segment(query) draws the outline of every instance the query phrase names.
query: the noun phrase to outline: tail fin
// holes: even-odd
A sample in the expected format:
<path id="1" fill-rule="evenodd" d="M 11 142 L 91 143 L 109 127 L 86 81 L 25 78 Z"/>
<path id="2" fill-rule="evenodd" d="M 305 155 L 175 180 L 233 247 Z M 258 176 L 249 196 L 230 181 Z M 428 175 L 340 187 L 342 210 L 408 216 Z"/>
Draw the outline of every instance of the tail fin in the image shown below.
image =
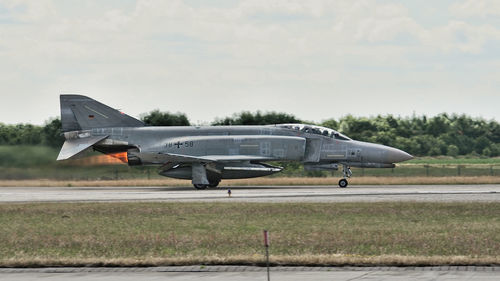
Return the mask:
<path id="1" fill-rule="evenodd" d="M 139 127 L 144 126 L 143 122 L 114 109 L 86 96 L 78 95 L 60 95 L 61 116 L 62 128 L 62 132 L 76 131 L 81 130 L 86 130 L 94 128 L 119 127 Z"/>

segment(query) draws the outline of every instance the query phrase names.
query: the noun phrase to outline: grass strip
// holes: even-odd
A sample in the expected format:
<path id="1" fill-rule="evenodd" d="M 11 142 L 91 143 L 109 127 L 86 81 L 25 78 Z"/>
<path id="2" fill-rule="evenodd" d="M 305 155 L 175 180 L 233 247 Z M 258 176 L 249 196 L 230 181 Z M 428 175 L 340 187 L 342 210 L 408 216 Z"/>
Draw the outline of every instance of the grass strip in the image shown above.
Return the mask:
<path id="1" fill-rule="evenodd" d="M 170 258 L 166 257 L 162 258 L 155 257 L 135 258 L 60 258 L 56 259 L 46 258 L 18 259 L 2 260 L 0 267 L 30 268 L 45 267 L 144 267 L 167 266 L 212 265 L 241 265 L 266 266 L 266 261 L 262 255 L 237 255 L 233 256 L 175 257 Z M 494 266 L 499 264 L 499 259 L 494 257 L 443 256 L 405 256 L 393 255 L 371 256 L 343 255 L 271 255 L 270 260 L 270 266 L 439 266 L 443 265 L 456 266 Z"/>
<path id="2" fill-rule="evenodd" d="M 139 186 L 170 186 L 174 187 L 187 186 L 192 186 L 190 180 L 182 180 L 166 178 L 160 179 L 141 179 L 107 180 L 50 180 L 46 179 L 32 180 L 0 180 L 0 187 L 24 187 L 28 186 L 51 187 L 108 187 Z M 500 177 L 496 176 L 466 177 L 366 177 L 357 177 L 349 179 L 349 184 L 354 185 L 409 185 L 434 184 L 438 185 L 459 184 L 500 184 Z M 238 186 L 272 186 L 305 185 L 324 185 L 337 186 L 339 178 L 335 177 L 264 177 L 260 178 L 229 180 L 224 180 L 220 183 L 219 187 Z"/>
<path id="3" fill-rule="evenodd" d="M 500 157 L 467 157 L 461 156 L 457 157 L 441 156 L 434 157 L 418 157 L 403 163 L 408 164 L 413 164 L 448 165 L 474 165 L 478 164 L 489 165 L 496 165 L 500 164 Z"/>
<path id="4" fill-rule="evenodd" d="M 8 267 L 39 266 L 141 266 L 215 264 L 263 264 L 262 229 L 268 229 L 271 234 L 271 262 L 276 265 L 475 265 L 500 264 L 500 203 L 443 203 L 384 202 L 380 203 L 74 203 L 0 204 L 0 266 Z"/>

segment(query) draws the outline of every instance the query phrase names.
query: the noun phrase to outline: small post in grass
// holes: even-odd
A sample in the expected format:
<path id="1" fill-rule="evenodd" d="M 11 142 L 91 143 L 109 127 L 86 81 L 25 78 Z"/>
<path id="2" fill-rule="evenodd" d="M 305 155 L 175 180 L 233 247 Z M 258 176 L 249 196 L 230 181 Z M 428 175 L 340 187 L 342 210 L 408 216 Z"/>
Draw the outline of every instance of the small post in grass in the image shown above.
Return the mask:
<path id="1" fill-rule="evenodd" d="M 269 235 L 267 230 L 263 230 L 264 236 L 264 243 L 266 255 L 266 259 L 267 273 L 267 280 L 270 281 L 270 276 L 269 259 Z"/>

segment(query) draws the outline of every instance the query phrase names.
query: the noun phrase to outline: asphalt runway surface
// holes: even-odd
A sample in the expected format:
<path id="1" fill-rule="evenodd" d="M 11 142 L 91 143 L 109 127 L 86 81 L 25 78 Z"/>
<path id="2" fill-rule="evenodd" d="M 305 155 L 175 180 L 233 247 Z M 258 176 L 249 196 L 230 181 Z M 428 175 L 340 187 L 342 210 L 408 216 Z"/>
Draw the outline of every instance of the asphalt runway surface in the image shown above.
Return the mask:
<path id="1" fill-rule="evenodd" d="M 174 267 L 134 268 L 49 268 L 27 269 L 0 269 L 0 280 L 11 280 L 28 281 L 41 279 L 54 281 L 65 280 L 164 280 L 226 280 L 236 281 L 259 280 L 267 280 L 266 268 L 262 267 L 242 266 L 196 266 Z M 288 281 L 303 280 L 439 280 L 498 280 L 498 275 L 500 271 L 500 267 L 448 266 L 439 266 L 435 267 L 271 267 L 271 280 L 284 280 Z"/>
<path id="2" fill-rule="evenodd" d="M 479 201 L 483 202 L 500 201 L 500 185 L 395 185 L 387 186 L 373 185 L 351 186 L 344 188 L 325 186 L 265 186 L 251 187 L 247 186 L 231 187 L 231 197 L 228 196 L 228 188 L 222 188 L 202 190 L 196 190 L 192 187 L 41 187 L 0 187 L 0 203 L 43 202 L 73 202 L 160 201 L 209 202 L 213 201 L 228 202 L 365 202 L 398 201 L 449 202 L 468 202 Z"/>

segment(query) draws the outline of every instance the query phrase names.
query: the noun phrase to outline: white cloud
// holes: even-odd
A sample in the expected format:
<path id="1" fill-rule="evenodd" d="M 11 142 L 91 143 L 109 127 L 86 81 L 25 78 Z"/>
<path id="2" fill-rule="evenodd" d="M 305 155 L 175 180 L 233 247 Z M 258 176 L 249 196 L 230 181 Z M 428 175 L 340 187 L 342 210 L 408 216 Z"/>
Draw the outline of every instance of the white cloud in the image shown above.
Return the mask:
<path id="1" fill-rule="evenodd" d="M 446 26 L 441 26 L 426 30 L 420 34 L 420 38 L 423 44 L 439 50 L 444 53 L 465 53 L 478 54 L 482 52 L 485 45 L 488 42 L 500 40 L 500 30 L 490 25 L 472 25 L 463 21 L 449 21 Z"/>
<path id="2" fill-rule="evenodd" d="M 344 3 L 336 8 L 336 16 L 333 22 L 333 29 L 335 32 L 335 38 L 345 42 L 366 42 L 375 43 L 393 40 L 398 34 L 405 33 L 411 35 L 415 34 L 418 27 L 414 21 L 409 16 L 406 8 L 397 4 L 378 4 L 373 1 L 346 1 L 350 3 Z"/>
<path id="3" fill-rule="evenodd" d="M 50 100 L 62 91 L 78 91 L 92 95 L 96 93 L 131 96 L 140 93 L 143 101 L 138 109 L 137 102 L 123 101 L 141 113 L 157 106 L 159 101 L 169 105 L 166 109 L 185 111 L 196 120 L 204 118 L 210 120 L 214 113 L 204 107 L 211 100 L 230 103 L 234 109 L 270 109 L 287 104 L 283 109 L 306 110 L 303 118 L 316 119 L 318 110 L 307 110 L 313 106 L 295 106 L 298 102 L 273 103 L 282 99 L 297 98 L 307 105 L 326 97 L 325 103 L 336 103 L 333 93 L 364 95 L 368 93 L 400 93 L 405 83 L 433 85 L 435 92 L 440 86 L 436 73 L 424 74 L 422 70 L 449 69 L 449 64 L 437 65 L 447 55 L 453 56 L 483 54 L 485 45 L 500 40 L 500 28 L 492 22 L 477 22 L 470 19 L 451 19 L 438 24 L 429 24 L 414 16 L 414 11 L 397 1 L 346 0 L 290 1 L 245 0 L 225 5 L 191 5 L 184 1 L 139 0 L 133 5 L 100 5 L 101 2 L 81 2 L 75 6 L 56 1 L 41 0 L 37 1 L 8 1 L 0 3 L 9 10 L 13 24 L 0 24 L 0 74 L 5 78 L 0 88 L 2 92 L 17 91 L 26 97 L 36 92 Z M 171 93 L 180 94 L 189 99 L 168 99 Z M 442 76 L 442 85 L 454 79 Z M 0 107 L 0 112 L 9 108 Z"/>
<path id="4" fill-rule="evenodd" d="M 186 40 L 198 41 L 198 48 L 211 48 L 212 43 L 224 53 L 251 63 L 263 57 L 273 60 L 281 58 L 285 60 L 295 56 L 309 56 L 334 50 L 339 55 L 350 54 L 352 49 L 367 53 L 372 51 L 371 43 L 381 43 L 389 46 L 398 45 L 401 38 L 411 38 L 411 44 L 419 43 L 426 47 L 431 47 L 441 52 L 456 51 L 477 53 L 489 38 L 497 38 L 498 28 L 488 25 L 476 26 L 460 21 L 449 22 L 446 26 L 425 28 L 409 15 L 408 9 L 400 4 L 380 4 L 375 1 L 320 1 L 243 1 L 234 7 L 226 8 L 191 7 L 182 1 L 162 1 L 144 0 L 138 1 L 134 11 L 125 11 L 118 9 L 111 9 L 94 17 L 87 15 L 71 18 L 57 12 L 49 0 L 22 3 L 26 8 L 24 13 L 17 15 L 21 19 L 31 19 L 33 24 L 12 29 L 11 35 L 27 33 L 34 33 L 29 39 L 24 37 L 13 43 L 12 48 L 17 49 L 16 43 L 24 41 L 29 49 L 46 56 L 48 52 L 66 55 L 74 54 L 74 59 L 82 58 L 86 60 L 95 56 L 127 58 L 131 52 L 137 55 L 148 55 L 135 53 L 138 47 L 150 45 L 153 39 L 164 39 L 154 42 L 160 44 L 186 43 Z M 280 20 L 280 15 L 297 15 L 298 20 Z M 270 14 L 266 21 L 255 20 L 254 15 Z M 36 16 L 35 10 L 44 11 Z M 366 44 L 366 48 L 357 48 Z"/>
<path id="5" fill-rule="evenodd" d="M 460 3 L 456 3 L 451 6 L 450 10 L 455 16 L 462 17 L 479 17 L 500 16 L 500 1 L 496 0 L 467 0 Z"/>
<path id="6" fill-rule="evenodd" d="M 23 0 L 4 0 L 1 4 L 11 12 L 13 18 L 24 23 L 30 23 L 35 22 L 49 18 L 56 15 L 55 8 L 51 0 L 39 0 L 35 1 Z"/>

